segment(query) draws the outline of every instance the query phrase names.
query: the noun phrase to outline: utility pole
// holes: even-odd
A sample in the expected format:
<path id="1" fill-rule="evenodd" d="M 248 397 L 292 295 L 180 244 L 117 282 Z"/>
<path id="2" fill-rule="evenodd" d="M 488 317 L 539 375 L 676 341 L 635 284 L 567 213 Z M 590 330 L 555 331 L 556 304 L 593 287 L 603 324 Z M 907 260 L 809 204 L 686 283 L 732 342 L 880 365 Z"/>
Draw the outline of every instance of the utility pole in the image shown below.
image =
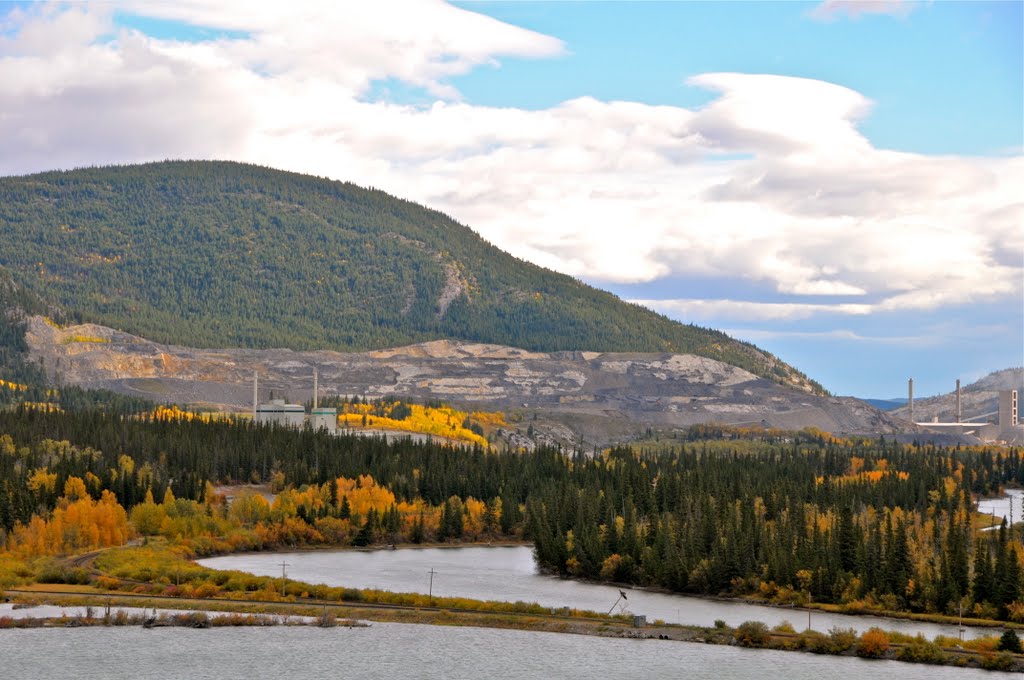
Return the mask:
<path id="1" fill-rule="evenodd" d="M 286 593 L 287 576 L 286 569 L 289 564 L 283 560 L 281 564 L 282 568 L 282 597 L 285 597 Z"/>
<path id="2" fill-rule="evenodd" d="M 430 571 L 428 572 L 430 577 L 428 595 L 432 603 L 432 584 L 434 576 L 437 572 L 431 567 Z"/>
<path id="3" fill-rule="evenodd" d="M 628 598 L 623 590 L 619 589 L 619 598 L 615 602 L 610 609 L 608 613 L 610 615 L 614 609 L 616 605 L 618 605 L 620 601 L 624 600 L 628 600 Z"/>

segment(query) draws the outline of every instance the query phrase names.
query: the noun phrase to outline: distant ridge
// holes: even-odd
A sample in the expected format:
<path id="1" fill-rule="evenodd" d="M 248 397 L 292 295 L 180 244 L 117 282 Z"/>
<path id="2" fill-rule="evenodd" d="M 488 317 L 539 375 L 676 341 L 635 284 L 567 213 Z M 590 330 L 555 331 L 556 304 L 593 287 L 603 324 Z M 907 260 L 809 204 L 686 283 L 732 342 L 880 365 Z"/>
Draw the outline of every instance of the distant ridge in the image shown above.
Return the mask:
<path id="1" fill-rule="evenodd" d="M 1015 367 L 992 372 L 975 382 L 961 387 L 961 397 L 962 419 L 969 419 L 995 412 L 998 408 L 998 395 L 999 391 L 1018 389 L 1024 397 L 1024 367 Z M 931 421 L 936 418 L 941 422 L 953 422 L 956 418 L 956 405 L 955 390 L 945 394 L 923 399 L 914 399 L 914 421 L 919 422 Z M 909 408 L 905 405 L 892 411 L 892 415 L 903 418 L 909 418 Z"/>
<path id="2" fill-rule="evenodd" d="M 863 401 L 883 411 L 891 411 L 904 406 L 907 402 L 906 397 L 901 399 L 863 399 Z"/>
<path id="3" fill-rule="evenodd" d="M 345 183 L 233 162 L 171 161 L 133 166 L 94 168 L 0 179 L 0 263 L 21 287 L 74 320 L 95 322 L 161 342 L 200 347 L 370 350 L 444 338 L 513 346 L 536 351 L 570 350 L 689 353 L 726 362 L 777 382 L 820 393 L 821 388 L 797 370 L 756 347 L 713 330 L 682 324 L 565 276 L 519 260 L 490 245 L 469 229 L 440 213 L 378 191 Z"/>

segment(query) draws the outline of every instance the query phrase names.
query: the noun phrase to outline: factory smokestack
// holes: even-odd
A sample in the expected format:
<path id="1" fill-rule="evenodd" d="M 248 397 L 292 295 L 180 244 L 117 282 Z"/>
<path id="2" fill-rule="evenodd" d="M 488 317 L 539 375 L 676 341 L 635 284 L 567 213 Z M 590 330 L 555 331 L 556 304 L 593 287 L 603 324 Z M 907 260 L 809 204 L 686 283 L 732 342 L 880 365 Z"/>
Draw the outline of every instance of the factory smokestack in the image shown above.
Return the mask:
<path id="1" fill-rule="evenodd" d="M 318 372 L 314 367 L 313 376 L 313 391 L 312 408 L 315 409 L 318 407 Z"/>
<path id="2" fill-rule="evenodd" d="M 911 422 L 915 422 L 914 417 L 913 382 L 913 378 L 909 378 L 908 383 L 908 396 L 909 418 Z"/>
<path id="3" fill-rule="evenodd" d="M 254 369 L 253 382 L 253 422 L 255 422 L 257 416 L 258 402 L 258 373 Z"/>
<path id="4" fill-rule="evenodd" d="M 956 379 L 956 422 L 959 423 L 962 421 L 961 398 L 961 383 L 960 379 Z"/>

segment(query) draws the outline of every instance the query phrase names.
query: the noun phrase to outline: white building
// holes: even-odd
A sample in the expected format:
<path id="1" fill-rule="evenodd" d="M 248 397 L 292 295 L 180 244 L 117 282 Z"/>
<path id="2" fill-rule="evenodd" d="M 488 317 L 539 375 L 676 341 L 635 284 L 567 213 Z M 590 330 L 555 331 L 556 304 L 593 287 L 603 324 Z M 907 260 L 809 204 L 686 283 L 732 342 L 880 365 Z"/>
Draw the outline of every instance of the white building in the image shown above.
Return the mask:
<path id="1" fill-rule="evenodd" d="M 337 428 L 337 408 L 316 407 L 312 409 L 310 417 L 310 423 L 313 430 L 325 430 L 331 434 L 336 434 Z"/>
<path id="2" fill-rule="evenodd" d="M 288 404 L 282 399 L 275 399 L 267 403 L 257 405 L 255 412 L 255 422 L 261 424 L 275 424 L 293 427 L 303 427 L 306 418 L 305 407 L 299 404 Z"/>
<path id="3" fill-rule="evenodd" d="M 290 404 L 281 399 L 273 399 L 268 403 L 258 404 L 258 377 L 254 371 L 253 384 L 253 414 L 254 422 L 260 424 L 277 424 L 283 426 L 301 428 L 307 423 L 307 417 L 304 406 L 299 404 Z M 325 430 L 332 435 L 337 433 L 337 412 L 336 408 L 318 407 L 318 374 L 314 369 L 313 396 L 312 410 L 308 418 L 308 422 L 314 430 Z"/>

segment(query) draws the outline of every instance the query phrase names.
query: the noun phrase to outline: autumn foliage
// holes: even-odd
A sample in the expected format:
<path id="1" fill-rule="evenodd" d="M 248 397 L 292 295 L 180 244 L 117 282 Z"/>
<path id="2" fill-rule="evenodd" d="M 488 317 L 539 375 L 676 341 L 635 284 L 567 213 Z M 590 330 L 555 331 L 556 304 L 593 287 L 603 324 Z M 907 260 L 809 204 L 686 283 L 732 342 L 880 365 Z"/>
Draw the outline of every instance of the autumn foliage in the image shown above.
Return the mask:
<path id="1" fill-rule="evenodd" d="M 72 476 L 65 485 L 65 495 L 61 497 L 56 508 L 47 520 L 35 514 L 27 525 L 17 525 L 7 540 L 7 549 L 22 557 L 32 556 L 64 554 L 124 544 L 134 533 L 124 509 L 111 491 L 103 491 L 99 500 L 94 500 L 86 493 L 84 481 Z"/>
<path id="2" fill-rule="evenodd" d="M 889 638 L 886 632 L 876 627 L 873 627 L 861 635 L 857 644 L 856 653 L 859 656 L 869 658 L 880 658 L 889 648 Z"/>
<path id="3" fill-rule="evenodd" d="M 482 432 L 505 424 L 501 413 L 480 412 L 466 413 L 448 406 L 428 406 L 395 402 L 381 403 L 341 403 L 338 419 L 340 427 L 406 431 L 427 434 L 450 439 L 465 441 L 485 447 L 489 444 Z"/>

